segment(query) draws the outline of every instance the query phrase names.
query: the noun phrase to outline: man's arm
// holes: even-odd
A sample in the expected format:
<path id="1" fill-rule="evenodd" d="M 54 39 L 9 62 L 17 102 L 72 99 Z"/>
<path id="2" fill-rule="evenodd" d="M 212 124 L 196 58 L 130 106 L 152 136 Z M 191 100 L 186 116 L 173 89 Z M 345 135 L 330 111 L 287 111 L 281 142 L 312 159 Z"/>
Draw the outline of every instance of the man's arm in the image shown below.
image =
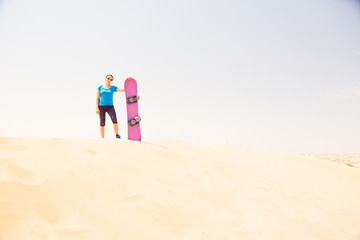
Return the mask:
<path id="1" fill-rule="evenodd" d="M 125 92 L 125 89 L 123 88 L 117 88 L 116 92 Z"/>
<path id="2" fill-rule="evenodd" d="M 98 105 L 99 107 L 100 96 L 100 92 L 101 91 L 97 90 L 97 94 L 96 105 L 96 113 L 99 114 L 100 112 L 99 108 Z"/>

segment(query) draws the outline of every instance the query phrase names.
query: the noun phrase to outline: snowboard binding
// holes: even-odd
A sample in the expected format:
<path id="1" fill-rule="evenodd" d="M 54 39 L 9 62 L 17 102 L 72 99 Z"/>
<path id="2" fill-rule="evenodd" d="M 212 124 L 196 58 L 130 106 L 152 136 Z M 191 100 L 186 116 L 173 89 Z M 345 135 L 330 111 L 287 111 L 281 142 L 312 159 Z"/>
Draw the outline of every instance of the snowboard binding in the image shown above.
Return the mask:
<path id="1" fill-rule="evenodd" d="M 135 95 L 137 96 L 128 97 L 127 99 L 127 103 L 129 104 L 137 102 L 140 98 L 139 95 Z"/>
<path id="2" fill-rule="evenodd" d="M 136 117 L 132 119 L 128 120 L 128 124 L 131 126 L 133 126 L 139 123 L 141 120 L 140 116 Z"/>

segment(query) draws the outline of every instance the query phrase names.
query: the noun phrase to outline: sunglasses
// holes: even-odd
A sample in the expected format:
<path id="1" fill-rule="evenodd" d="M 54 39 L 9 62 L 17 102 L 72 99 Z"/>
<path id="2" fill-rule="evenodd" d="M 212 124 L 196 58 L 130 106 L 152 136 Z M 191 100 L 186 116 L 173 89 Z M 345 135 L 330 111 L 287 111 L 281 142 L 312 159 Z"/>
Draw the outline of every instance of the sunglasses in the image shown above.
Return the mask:
<path id="1" fill-rule="evenodd" d="M 113 81 L 113 79 L 109 77 L 107 79 L 111 81 Z"/>

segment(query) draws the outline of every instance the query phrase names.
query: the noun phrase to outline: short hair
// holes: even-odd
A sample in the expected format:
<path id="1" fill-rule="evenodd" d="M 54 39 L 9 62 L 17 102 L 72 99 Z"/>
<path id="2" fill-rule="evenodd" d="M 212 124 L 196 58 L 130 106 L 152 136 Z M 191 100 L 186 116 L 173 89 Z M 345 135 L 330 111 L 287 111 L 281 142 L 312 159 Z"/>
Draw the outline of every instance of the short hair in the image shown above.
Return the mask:
<path id="1" fill-rule="evenodd" d="M 113 75 L 110 74 L 106 75 L 105 79 L 106 78 L 109 76 L 110 76 L 114 79 Z"/>

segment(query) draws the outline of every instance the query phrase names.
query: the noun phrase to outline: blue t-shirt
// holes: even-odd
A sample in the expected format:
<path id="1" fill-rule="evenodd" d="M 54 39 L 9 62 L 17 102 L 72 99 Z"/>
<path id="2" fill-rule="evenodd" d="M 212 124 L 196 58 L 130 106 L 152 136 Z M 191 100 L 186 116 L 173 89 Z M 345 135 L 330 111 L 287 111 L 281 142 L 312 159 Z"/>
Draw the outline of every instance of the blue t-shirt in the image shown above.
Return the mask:
<path id="1" fill-rule="evenodd" d="M 116 91 L 118 87 L 114 86 L 110 86 L 112 87 L 108 89 L 104 88 L 102 85 L 98 87 L 98 89 L 100 92 L 100 97 L 99 106 L 113 106 L 113 95 L 115 91 Z"/>

